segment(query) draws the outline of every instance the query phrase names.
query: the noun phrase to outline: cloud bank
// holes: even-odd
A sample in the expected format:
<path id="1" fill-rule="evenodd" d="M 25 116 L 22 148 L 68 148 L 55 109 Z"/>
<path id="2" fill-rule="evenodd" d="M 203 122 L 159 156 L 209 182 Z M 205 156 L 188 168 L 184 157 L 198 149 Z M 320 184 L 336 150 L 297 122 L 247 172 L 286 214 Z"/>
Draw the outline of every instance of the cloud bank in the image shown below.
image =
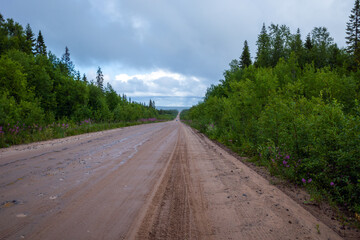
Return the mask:
<path id="1" fill-rule="evenodd" d="M 0 0 L 1 12 L 6 18 L 12 18 L 24 25 L 30 23 L 34 31 L 42 30 L 48 48 L 61 58 L 66 45 L 69 47 L 72 59 L 79 69 L 91 77 L 99 65 L 109 81 L 119 93 L 136 96 L 143 94 L 147 96 L 176 96 L 180 97 L 193 96 L 202 97 L 206 87 L 222 78 L 222 74 L 231 60 L 240 57 L 244 41 L 248 40 L 253 58 L 256 51 L 256 40 L 263 23 L 270 25 L 271 23 L 288 25 L 294 33 L 300 27 L 303 38 L 315 27 L 326 26 L 340 47 L 345 47 L 345 26 L 354 1 L 324 0 L 225 0 L 221 1 L 207 0 L 190 1 L 146 0 L 72 0 L 52 1 L 34 0 L 30 1 L 18 0 Z"/>

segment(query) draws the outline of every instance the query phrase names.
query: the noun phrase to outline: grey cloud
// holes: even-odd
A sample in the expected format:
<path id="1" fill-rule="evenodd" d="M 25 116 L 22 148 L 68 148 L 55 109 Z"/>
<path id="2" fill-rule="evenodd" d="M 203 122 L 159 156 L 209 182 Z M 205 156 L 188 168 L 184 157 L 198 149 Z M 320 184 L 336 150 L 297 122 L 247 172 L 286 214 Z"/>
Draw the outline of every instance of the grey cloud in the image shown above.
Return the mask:
<path id="1" fill-rule="evenodd" d="M 125 83 L 117 82 L 113 82 L 111 83 L 115 85 L 113 87 L 121 92 L 133 94 L 131 93 L 135 93 L 139 91 L 147 92 L 149 90 L 147 85 L 141 80 L 134 78 Z"/>
<path id="2" fill-rule="evenodd" d="M 125 92 L 130 95 L 133 96 L 145 95 L 149 94 L 153 96 L 168 96 L 166 97 L 175 96 L 181 97 L 198 96 L 202 96 L 206 89 L 206 85 L 196 78 L 183 75 L 160 71 L 159 71 L 148 74 L 142 75 L 128 76 L 124 78 L 113 81 L 111 83 L 116 90 Z"/>
<path id="3" fill-rule="evenodd" d="M 240 57 L 244 40 L 248 40 L 253 58 L 255 56 L 257 36 L 264 22 L 268 25 L 272 23 L 287 24 L 294 33 L 298 27 L 302 30 L 303 39 L 315 26 L 326 26 L 340 47 L 345 46 L 345 25 L 354 1 L 322 0 L 230 0 L 216 1 L 212 0 L 182 1 L 154 0 L 150 1 L 138 0 L 125 1 L 115 0 L 70 0 L 54 1 L 34 0 L 30 1 L 20 0 L 0 0 L 2 14 L 6 17 L 11 17 L 23 24 L 30 23 L 34 30 L 42 30 L 48 47 L 60 57 L 67 45 L 70 49 L 71 57 L 78 67 L 85 68 L 121 64 L 124 68 L 139 69 L 143 71 L 153 71 L 153 69 L 165 69 L 188 76 L 195 76 L 200 78 L 203 84 L 207 85 L 218 82 L 231 59 Z M 133 87 L 130 83 L 120 87 L 134 91 L 133 88 L 140 88 L 144 91 L 149 89 L 141 82 L 135 82 Z M 179 86 L 176 81 L 169 81 L 162 79 L 158 84 L 182 88 L 185 92 L 190 90 L 184 86 Z"/>

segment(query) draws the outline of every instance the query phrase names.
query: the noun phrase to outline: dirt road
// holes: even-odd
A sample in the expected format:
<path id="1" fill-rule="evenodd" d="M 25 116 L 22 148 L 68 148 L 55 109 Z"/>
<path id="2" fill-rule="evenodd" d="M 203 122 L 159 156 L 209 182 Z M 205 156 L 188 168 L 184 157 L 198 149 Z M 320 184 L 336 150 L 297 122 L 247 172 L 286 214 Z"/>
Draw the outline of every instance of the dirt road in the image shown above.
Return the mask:
<path id="1" fill-rule="evenodd" d="M 338 235 L 318 220 L 274 186 L 219 147 L 178 121 L 162 123 L 142 125 L 21 146 L 0 150 L 0 239 L 267 239 L 341 239 Z"/>

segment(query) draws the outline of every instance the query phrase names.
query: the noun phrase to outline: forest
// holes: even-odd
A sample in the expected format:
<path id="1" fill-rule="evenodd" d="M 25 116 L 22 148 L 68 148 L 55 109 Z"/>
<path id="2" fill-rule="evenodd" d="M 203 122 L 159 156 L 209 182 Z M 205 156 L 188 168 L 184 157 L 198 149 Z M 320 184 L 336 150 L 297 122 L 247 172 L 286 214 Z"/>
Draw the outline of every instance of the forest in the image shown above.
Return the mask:
<path id="1" fill-rule="evenodd" d="M 11 145 L 67 136 L 112 128 L 175 118 L 177 111 L 158 111 L 155 107 L 155 102 L 150 99 L 149 104 L 132 102 L 126 95 L 119 95 L 109 83 L 104 87 L 104 78 L 101 68 L 98 66 L 96 79 L 88 80 L 85 74 L 81 75 L 71 60 L 69 48 L 65 47 L 64 55 L 60 59 L 48 50 L 42 33 L 34 34 L 29 24 L 25 28 L 11 18 L 5 19 L 0 13 L 0 147 L 7 147 Z"/>
<path id="2" fill-rule="evenodd" d="M 347 48 L 338 48 L 326 27 L 316 27 L 303 39 L 299 29 L 293 34 L 286 25 L 271 24 L 269 27 L 264 24 L 256 42 L 257 50 L 254 63 L 252 62 L 247 41 L 245 41 L 241 57 L 230 62 L 230 68 L 223 73 L 224 79 L 218 84 L 209 86 L 203 101 L 189 110 L 181 112 L 181 119 L 210 137 L 224 144 L 242 155 L 248 156 L 250 161 L 267 168 L 271 174 L 288 180 L 299 186 L 304 186 L 311 194 L 313 203 L 326 199 L 331 203 L 351 211 L 359 218 L 360 210 L 360 50 L 360 13 L 359 0 L 356 0 L 345 28 L 346 30 Z"/>

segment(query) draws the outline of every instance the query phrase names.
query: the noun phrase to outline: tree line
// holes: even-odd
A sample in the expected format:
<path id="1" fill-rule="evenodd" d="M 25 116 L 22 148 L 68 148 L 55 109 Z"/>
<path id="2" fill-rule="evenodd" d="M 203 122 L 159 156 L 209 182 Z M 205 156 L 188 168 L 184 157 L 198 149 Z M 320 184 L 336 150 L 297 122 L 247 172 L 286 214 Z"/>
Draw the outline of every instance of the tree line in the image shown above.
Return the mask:
<path id="1" fill-rule="evenodd" d="M 52 52 L 47 49 L 43 35 L 40 30 L 36 36 L 28 23 L 25 28 L 11 18 L 5 19 L 0 13 L 0 126 L 11 125 L 18 123 L 29 125 L 34 124 L 46 124 L 64 120 L 79 122 L 89 118 L 97 122 L 135 121 L 139 119 L 159 117 L 159 113 L 155 108 L 155 102 L 150 100 L 150 104 L 136 103 L 126 96 L 118 94 L 108 82 L 104 87 L 104 76 L 100 67 L 98 67 L 96 79 L 89 81 L 85 74 L 81 75 L 71 60 L 69 48 L 65 46 L 65 52 L 61 58 L 56 57 Z"/>
<path id="2" fill-rule="evenodd" d="M 252 161 L 267 167 L 272 174 L 280 176 L 300 185 L 304 185 L 311 192 L 313 201 L 320 200 L 324 197 L 360 215 L 360 70 L 360 11 L 359 0 L 356 0 L 346 25 L 347 48 L 338 48 L 326 27 L 316 27 L 303 39 L 299 29 L 293 34 L 286 25 L 271 24 L 268 28 L 264 24 L 256 42 L 257 50 L 254 63 L 251 59 L 247 41 L 245 41 L 243 51 L 239 59 L 231 61 L 229 69 L 224 72 L 224 78 L 219 84 L 209 86 L 203 102 L 182 113 L 181 118 L 210 137 L 224 143 L 237 152 L 250 156 Z"/>

